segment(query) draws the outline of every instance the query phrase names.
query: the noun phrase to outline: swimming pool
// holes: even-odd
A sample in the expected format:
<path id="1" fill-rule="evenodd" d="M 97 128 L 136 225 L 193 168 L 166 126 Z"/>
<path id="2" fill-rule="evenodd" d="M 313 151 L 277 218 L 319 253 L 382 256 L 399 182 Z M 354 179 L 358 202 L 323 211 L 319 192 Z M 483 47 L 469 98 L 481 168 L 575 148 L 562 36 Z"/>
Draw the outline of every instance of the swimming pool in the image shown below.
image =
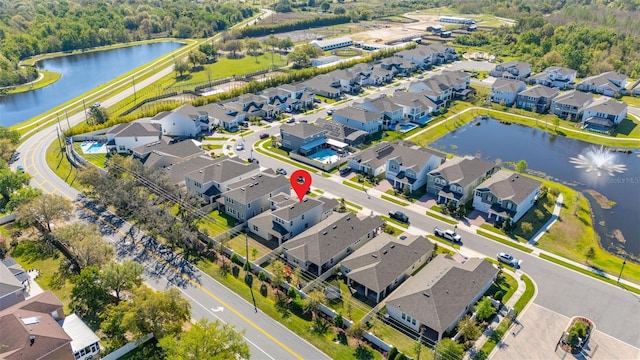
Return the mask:
<path id="1" fill-rule="evenodd" d="M 319 150 L 315 153 L 308 156 L 310 158 L 323 163 L 328 164 L 336 162 L 339 160 L 339 156 L 337 152 L 331 149 L 327 148 Z"/>
<path id="2" fill-rule="evenodd" d="M 81 148 L 84 154 L 90 154 L 105 153 L 107 152 L 106 147 L 104 143 L 96 142 L 84 142 L 81 144 Z"/>
<path id="3" fill-rule="evenodd" d="M 399 132 L 404 133 L 405 133 L 418 127 L 418 125 L 412 123 L 408 123 L 404 124 L 398 124 Z"/>

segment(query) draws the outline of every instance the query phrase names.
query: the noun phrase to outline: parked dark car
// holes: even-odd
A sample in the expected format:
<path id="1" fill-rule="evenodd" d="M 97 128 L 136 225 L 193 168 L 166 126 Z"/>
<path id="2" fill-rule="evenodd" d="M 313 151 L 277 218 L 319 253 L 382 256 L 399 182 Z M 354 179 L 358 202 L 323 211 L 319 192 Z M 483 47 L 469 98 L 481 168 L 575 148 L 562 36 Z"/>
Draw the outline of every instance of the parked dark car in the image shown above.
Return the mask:
<path id="1" fill-rule="evenodd" d="M 252 158 L 248 158 L 247 161 L 251 163 L 257 163 L 255 164 L 259 163 L 259 160 L 255 158 L 251 157 Z"/>
<path id="2" fill-rule="evenodd" d="M 400 211 L 396 211 L 394 212 L 389 212 L 389 217 L 392 219 L 394 219 L 404 223 L 408 223 L 409 221 L 409 219 L 407 215 Z"/>
<path id="3" fill-rule="evenodd" d="M 347 166 L 348 167 L 344 167 L 339 170 L 340 175 L 345 175 L 350 173 L 351 172 L 351 168 Z"/>
<path id="4" fill-rule="evenodd" d="M 260 139 L 264 139 L 269 137 L 269 134 L 265 133 L 261 133 L 259 136 Z"/>

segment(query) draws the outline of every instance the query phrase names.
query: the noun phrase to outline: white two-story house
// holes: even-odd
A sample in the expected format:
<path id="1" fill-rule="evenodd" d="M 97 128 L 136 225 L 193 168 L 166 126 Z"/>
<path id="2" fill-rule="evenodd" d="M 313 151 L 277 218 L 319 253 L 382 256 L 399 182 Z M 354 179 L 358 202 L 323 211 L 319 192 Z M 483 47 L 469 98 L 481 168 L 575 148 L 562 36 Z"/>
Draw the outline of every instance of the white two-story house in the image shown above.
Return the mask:
<path id="1" fill-rule="evenodd" d="M 389 157 L 386 164 L 385 172 L 386 178 L 394 188 L 404 191 L 407 187 L 409 192 L 413 192 L 425 186 L 427 179 L 427 173 L 441 165 L 445 160 L 445 154 L 439 153 L 423 148 L 414 149 L 400 144 L 396 145 L 393 152 Z"/>
<path id="2" fill-rule="evenodd" d="M 477 186 L 474 192 L 473 201 L 473 207 L 477 210 L 489 215 L 489 219 L 495 219 L 495 221 L 501 221 L 510 218 L 513 223 L 517 222 L 534 204 L 540 191 L 542 184 L 541 182 L 528 177 L 504 170 L 499 170 L 489 178 Z"/>
<path id="3" fill-rule="evenodd" d="M 383 116 L 377 112 L 352 106 L 337 109 L 333 114 L 333 121 L 371 134 L 377 133 L 383 129 Z"/>

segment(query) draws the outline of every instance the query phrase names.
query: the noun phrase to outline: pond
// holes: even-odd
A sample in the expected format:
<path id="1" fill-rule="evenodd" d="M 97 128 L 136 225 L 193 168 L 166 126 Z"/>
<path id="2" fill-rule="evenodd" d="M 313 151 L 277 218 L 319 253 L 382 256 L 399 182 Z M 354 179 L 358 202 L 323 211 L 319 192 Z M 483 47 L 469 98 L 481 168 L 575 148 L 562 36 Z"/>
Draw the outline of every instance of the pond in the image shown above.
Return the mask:
<path id="1" fill-rule="evenodd" d="M 640 154 L 640 150 L 631 150 L 630 153 L 611 151 L 620 149 L 606 149 L 584 142 L 550 134 L 544 131 L 515 124 L 511 125 L 503 124 L 496 120 L 478 118 L 450 133 L 430 144 L 433 148 L 460 155 L 473 155 L 491 161 L 514 162 L 523 159 L 527 162 L 529 171 L 567 185 L 583 192 L 589 198 L 593 212 L 595 229 L 600 236 L 602 245 L 605 249 L 612 243 L 637 256 L 640 252 Z M 610 209 L 601 208 L 588 190 L 594 190 L 617 204 Z"/>
<path id="2" fill-rule="evenodd" d="M 160 42 L 133 46 L 109 50 L 84 53 L 43 60 L 37 63 L 38 68 L 60 73 L 62 77 L 54 83 L 43 88 L 27 92 L 8 95 L 0 98 L 0 125 L 6 127 L 18 124 L 72 99 L 90 90 L 184 45 L 176 42 Z"/>

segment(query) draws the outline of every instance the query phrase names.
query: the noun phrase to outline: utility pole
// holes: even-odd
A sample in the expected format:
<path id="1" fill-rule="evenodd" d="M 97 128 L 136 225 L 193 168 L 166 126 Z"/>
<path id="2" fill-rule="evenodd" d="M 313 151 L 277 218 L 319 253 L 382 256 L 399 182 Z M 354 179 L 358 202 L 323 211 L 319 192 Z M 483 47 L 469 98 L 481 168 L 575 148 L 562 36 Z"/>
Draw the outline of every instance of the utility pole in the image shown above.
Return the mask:
<path id="1" fill-rule="evenodd" d="M 133 74 L 132 79 L 134 95 L 134 105 L 137 99 L 137 97 L 135 85 L 135 77 Z"/>
<path id="2" fill-rule="evenodd" d="M 624 268 L 626 264 L 626 256 L 625 259 L 623 261 L 621 269 L 619 275 L 617 279 L 617 283 L 621 282 L 620 281 L 621 276 L 623 272 Z"/>
<path id="3" fill-rule="evenodd" d="M 57 121 L 58 125 L 56 129 L 57 131 L 57 138 L 59 145 L 60 150 L 62 148 L 62 144 L 60 138 L 61 129 L 60 126 L 60 122 L 58 114 L 56 114 L 57 118 Z"/>
<path id="4" fill-rule="evenodd" d="M 66 108 L 65 111 L 65 116 L 67 121 L 68 127 L 68 129 L 70 129 L 70 127 L 71 129 L 69 120 Z"/>
<path id="5" fill-rule="evenodd" d="M 88 116 L 86 108 L 85 100 L 83 97 L 82 103 L 83 101 L 83 105 L 85 116 L 85 121 L 89 120 L 88 119 Z"/>
<path id="6" fill-rule="evenodd" d="M 246 253 L 245 266 L 247 270 L 245 271 L 249 272 L 251 270 L 251 266 L 249 256 L 248 238 L 247 231 L 249 231 L 245 229 L 245 243 Z M 254 310 L 256 314 L 258 311 L 256 301 L 253 293 L 252 286 L 250 286 L 250 290 L 254 306 Z"/>

